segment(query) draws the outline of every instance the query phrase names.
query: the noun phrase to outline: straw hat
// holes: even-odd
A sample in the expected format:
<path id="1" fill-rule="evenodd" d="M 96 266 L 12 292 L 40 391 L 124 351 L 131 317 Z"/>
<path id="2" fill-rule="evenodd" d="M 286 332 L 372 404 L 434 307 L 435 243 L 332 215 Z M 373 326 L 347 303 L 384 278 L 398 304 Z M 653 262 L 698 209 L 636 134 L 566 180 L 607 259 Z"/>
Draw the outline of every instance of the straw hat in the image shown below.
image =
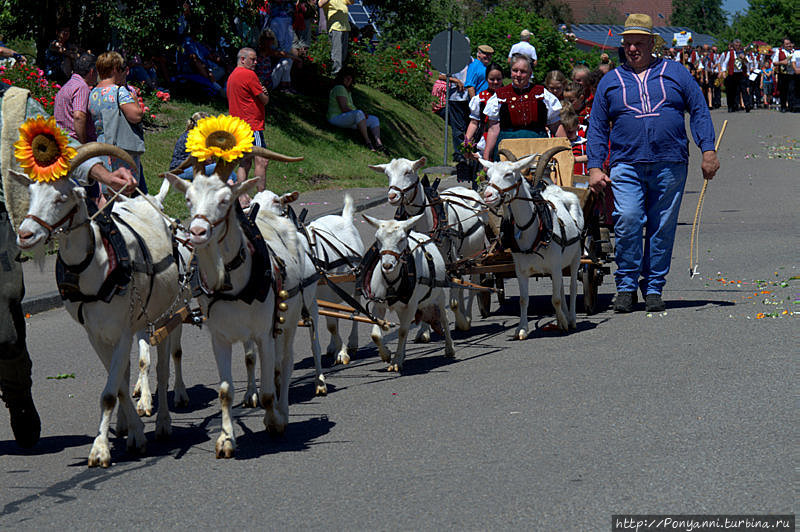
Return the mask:
<path id="1" fill-rule="evenodd" d="M 479 46 L 478 46 L 477 50 L 486 54 L 493 54 L 494 52 L 494 48 L 488 45 L 481 45 Z"/>
<path id="2" fill-rule="evenodd" d="M 633 13 L 629 15 L 626 20 L 624 26 L 624 31 L 621 32 L 620 35 L 636 34 L 653 35 L 653 24 L 652 19 L 649 15 Z"/>

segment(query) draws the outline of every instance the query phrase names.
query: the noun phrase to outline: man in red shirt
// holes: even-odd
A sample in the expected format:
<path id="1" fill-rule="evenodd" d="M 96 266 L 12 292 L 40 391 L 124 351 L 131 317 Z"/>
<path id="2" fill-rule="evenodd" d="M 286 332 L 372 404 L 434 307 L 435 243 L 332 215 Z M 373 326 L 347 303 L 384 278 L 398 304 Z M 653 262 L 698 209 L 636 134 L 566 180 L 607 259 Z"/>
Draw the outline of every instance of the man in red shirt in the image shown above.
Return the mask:
<path id="1" fill-rule="evenodd" d="M 229 114 L 240 118 L 249 124 L 254 133 L 254 145 L 266 147 L 264 138 L 265 118 L 265 107 L 269 100 L 267 91 L 260 82 L 254 70 L 256 61 L 256 52 L 251 48 L 242 48 L 237 55 L 237 66 L 230 75 L 227 82 L 227 95 L 229 106 Z M 265 177 L 268 160 L 262 157 L 252 157 L 255 161 L 254 176 L 258 178 L 257 190 L 262 192 L 265 188 Z M 240 183 L 247 178 L 252 158 L 242 162 L 237 169 L 237 176 Z M 249 203 L 249 198 L 239 198 L 245 204 Z"/>

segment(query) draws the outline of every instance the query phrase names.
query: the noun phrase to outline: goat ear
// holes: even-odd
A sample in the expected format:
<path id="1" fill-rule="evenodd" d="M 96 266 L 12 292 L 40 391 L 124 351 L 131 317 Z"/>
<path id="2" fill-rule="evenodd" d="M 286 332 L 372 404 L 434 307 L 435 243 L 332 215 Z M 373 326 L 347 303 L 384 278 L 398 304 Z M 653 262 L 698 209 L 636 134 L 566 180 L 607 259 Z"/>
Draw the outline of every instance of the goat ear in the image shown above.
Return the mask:
<path id="1" fill-rule="evenodd" d="M 376 165 L 368 165 L 368 169 L 369 168 L 379 173 L 384 173 L 386 169 L 388 166 L 388 164 L 378 164 Z"/>
<path id="2" fill-rule="evenodd" d="M 377 219 L 365 214 L 362 214 L 362 216 L 366 222 L 376 228 L 380 227 L 381 220 Z"/>
<path id="3" fill-rule="evenodd" d="M 530 167 L 535 159 L 537 158 L 537 154 L 532 154 L 525 157 L 513 163 L 515 169 L 521 171 L 526 169 Z"/>
<path id="4" fill-rule="evenodd" d="M 86 196 L 86 189 L 82 186 L 77 186 L 73 188 L 72 189 L 72 193 L 78 201 L 82 201 L 85 200 Z"/>
<path id="5" fill-rule="evenodd" d="M 415 161 L 414 161 L 413 165 L 412 165 L 415 172 L 420 170 L 420 169 L 424 167 L 427 161 L 426 156 L 425 158 L 424 156 L 419 159 Z"/>
<path id="6" fill-rule="evenodd" d="M 33 182 L 28 178 L 26 174 L 20 173 L 10 169 L 8 171 L 11 176 L 22 186 L 29 187 Z"/>
<path id="7" fill-rule="evenodd" d="M 233 185 L 232 189 L 234 198 L 244 194 L 248 194 L 256 185 L 260 178 L 254 177 L 241 183 Z"/>
<path id="8" fill-rule="evenodd" d="M 169 181 L 170 185 L 180 192 L 185 195 L 189 187 L 189 183 L 178 176 L 170 172 L 164 174 L 165 179 Z"/>
<path id="9" fill-rule="evenodd" d="M 292 191 L 294 192 L 284 194 L 280 198 L 280 202 L 282 205 L 286 204 L 291 203 L 297 200 L 299 196 L 299 192 L 297 191 Z"/>
<path id="10" fill-rule="evenodd" d="M 495 164 L 492 162 L 479 157 L 478 160 L 481 165 L 488 170 L 490 168 Z"/>

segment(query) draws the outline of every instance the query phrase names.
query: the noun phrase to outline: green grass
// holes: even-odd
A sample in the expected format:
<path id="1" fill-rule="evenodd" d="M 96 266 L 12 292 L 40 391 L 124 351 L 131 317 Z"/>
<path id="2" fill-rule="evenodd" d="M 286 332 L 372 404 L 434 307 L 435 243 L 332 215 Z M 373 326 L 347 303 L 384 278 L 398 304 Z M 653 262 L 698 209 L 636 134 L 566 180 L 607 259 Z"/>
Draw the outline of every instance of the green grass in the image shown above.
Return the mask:
<path id="1" fill-rule="evenodd" d="M 267 188 L 279 193 L 295 190 L 302 192 L 313 189 L 340 189 L 386 185 L 385 177 L 368 169 L 366 165 L 387 162 L 387 157 L 368 151 L 357 132 L 333 127 L 326 122 L 328 98 L 326 86 L 317 96 L 278 94 L 271 94 L 267 112 L 266 140 L 270 149 L 284 154 L 305 157 L 303 162 L 290 164 L 271 161 L 267 170 Z M 377 115 L 381 122 L 381 135 L 384 143 L 391 151 L 393 157 L 417 158 L 424 155 L 433 165 L 441 161 L 444 126 L 443 121 L 431 112 L 423 112 L 366 86 L 357 86 L 354 91 L 354 103 L 367 113 Z M 153 194 L 161 184 L 158 174 L 167 170 L 170 163 L 175 142 L 185 128 L 186 122 L 193 112 L 202 111 L 218 114 L 227 112 L 226 102 L 194 102 L 184 99 L 173 98 L 170 102 L 162 105 L 155 120 L 164 126 L 146 130 L 146 151 L 142 160 L 149 189 Z M 177 193 L 171 192 L 166 201 L 165 210 L 171 216 L 183 217 L 186 213 L 184 199 Z"/>

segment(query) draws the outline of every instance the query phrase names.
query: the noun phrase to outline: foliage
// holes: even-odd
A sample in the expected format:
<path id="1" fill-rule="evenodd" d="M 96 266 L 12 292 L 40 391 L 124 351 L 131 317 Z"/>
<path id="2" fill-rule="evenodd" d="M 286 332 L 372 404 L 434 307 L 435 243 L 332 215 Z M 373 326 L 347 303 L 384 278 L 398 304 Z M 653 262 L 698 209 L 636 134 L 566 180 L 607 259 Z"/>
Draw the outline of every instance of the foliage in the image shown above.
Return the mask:
<path id="1" fill-rule="evenodd" d="M 364 4 L 374 7 L 378 25 L 382 32 L 382 40 L 389 42 L 401 42 L 410 40 L 423 41 L 430 41 L 434 35 L 447 28 L 448 23 L 452 23 L 456 27 L 463 27 L 467 11 L 467 5 L 475 2 L 464 2 L 457 0 L 363 0 Z"/>
<path id="2" fill-rule="evenodd" d="M 31 66 L 25 63 L 18 62 L 9 67 L 0 66 L 0 80 L 7 84 L 27 89 L 30 91 L 30 96 L 40 103 L 41 103 L 45 111 L 52 115 L 55 96 L 61 86 L 49 81 L 44 75 L 43 71 L 35 66 Z"/>
<path id="3" fill-rule="evenodd" d="M 750 0 L 749 10 L 743 14 L 737 13 L 734 17 L 731 26 L 720 32 L 719 36 L 725 42 L 729 42 L 736 38 L 740 38 L 744 44 L 757 40 L 764 41 L 774 46 L 779 46 L 786 35 L 793 39 L 798 39 L 800 35 L 800 17 L 798 17 L 798 0 Z"/>
<path id="4" fill-rule="evenodd" d="M 513 45 L 517 43 L 520 30 L 527 28 L 532 32 L 531 43 L 537 50 L 538 64 L 534 70 L 534 79 L 541 83 L 549 70 L 560 70 L 568 74 L 575 63 L 582 62 L 588 63 L 592 67 L 596 66 L 597 54 L 588 54 L 580 51 L 559 32 L 555 28 L 550 21 L 523 9 L 511 7 L 498 7 L 482 19 L 476 22 L 466 30 L 474 47 L 486 43 L 495 49 L 494 56 L 502 66 L 506 67 L 505 59 Z"/>
<path id="5" fill-rule="evenodd" d="M 428 46 L 411 41 L 393 45 L 382 45 L 375 50 L 370 43 L 355 39 L 349 43 L 348 65 L 356 69 L 358 83 L 362 83 L 422 110 L 429 110 L 431 102 L 431 90 Z M 315 68 L 318 77 L 330 77 L 332 63 L 330 59 L 330 45 L 327 39 L 317 39 L 309 51 L 309 60 Z"/>
<path id="6" fill-rule="evenodd" d="M 489 5 L 495 3 L 502 7 L 517 7 L 535 13 L 544 18 L 550 20 L 553 24 L 570 23 L 574 22 L 574 17 L 570 6 L 565 2 L 558 0 L 499 0 L 495 2 L 488 2 Z"/>
<path id="7" fill-rule="evenodd" d="M 688 27 L 697 32 L 712 35 L 716 35 L 726 27 L 725 21 L 726 17 L 726 13 L 722 8 L 722 0 L 673 0 L 672 5 L 673 10 L 670 20 L 671 25 Z"/>

